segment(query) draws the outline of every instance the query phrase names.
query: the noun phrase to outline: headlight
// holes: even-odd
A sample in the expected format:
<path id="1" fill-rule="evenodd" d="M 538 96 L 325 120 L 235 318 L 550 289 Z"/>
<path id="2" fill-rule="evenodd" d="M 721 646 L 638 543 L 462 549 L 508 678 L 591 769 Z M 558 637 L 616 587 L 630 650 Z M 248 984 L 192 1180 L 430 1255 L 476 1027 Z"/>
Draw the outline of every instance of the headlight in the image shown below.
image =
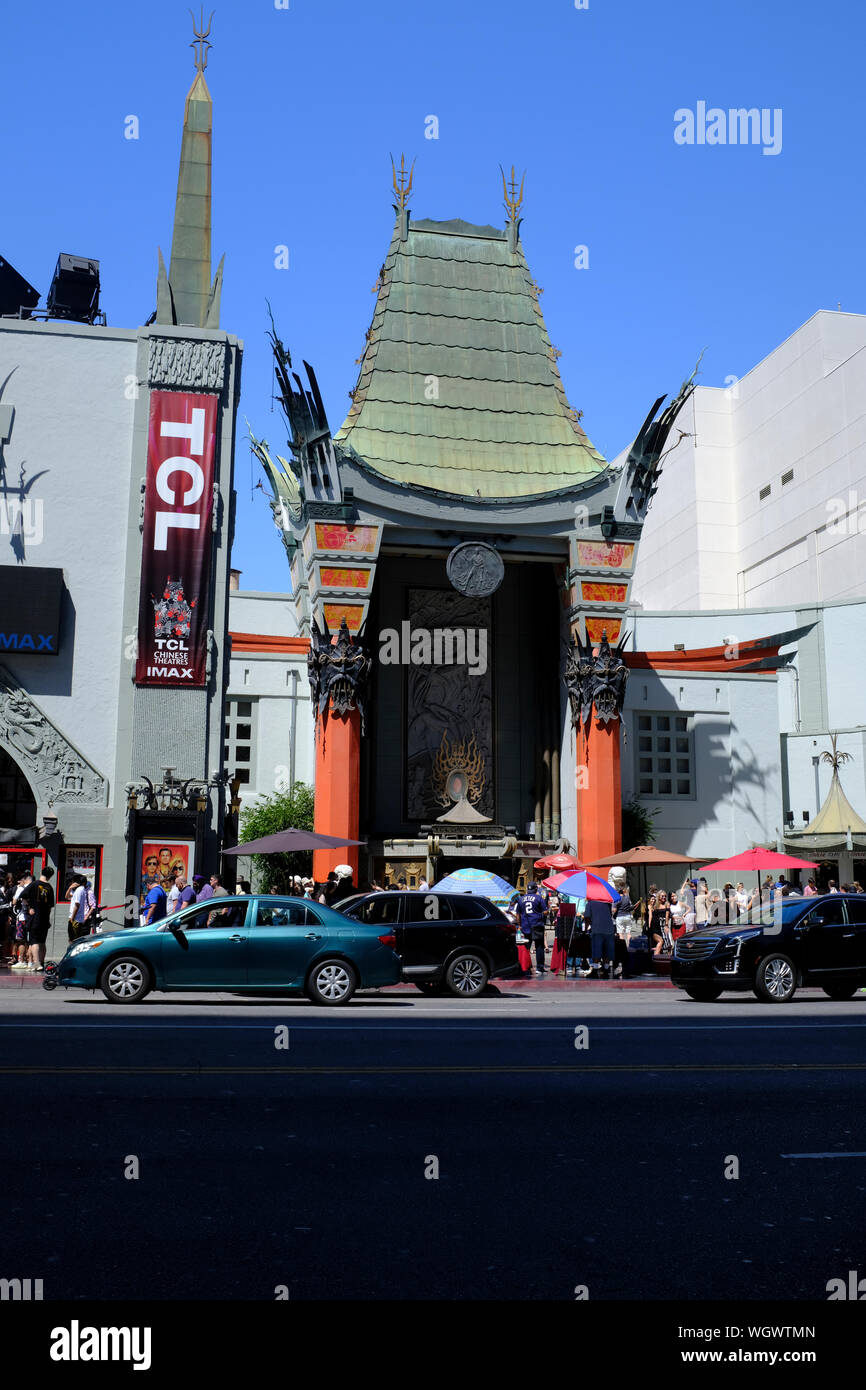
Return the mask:
<path id="1" fill-rule="evenodd" d="M 744 941 L 760 936 L 762 933 L 760 928 L 741 931 L 728 938 L 728 945 L 736 945 L 737 950 Z"/>
<path id="2" fill-rule="evenodd" d="M 73 956 L 89 950 L 96 949 L 106 944 L 102 941 L 82 941 L 74 945 L 71 949 L 68 955 Z"/>

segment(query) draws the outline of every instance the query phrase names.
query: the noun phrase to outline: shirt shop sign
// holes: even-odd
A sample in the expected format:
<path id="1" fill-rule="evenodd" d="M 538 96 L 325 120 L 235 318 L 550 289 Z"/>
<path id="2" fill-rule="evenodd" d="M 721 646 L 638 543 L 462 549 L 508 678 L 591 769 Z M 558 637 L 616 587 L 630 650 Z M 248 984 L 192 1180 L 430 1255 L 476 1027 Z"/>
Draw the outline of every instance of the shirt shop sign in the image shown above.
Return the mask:
<path id="1" fill-rule="evenodd" d="M 156 391 L 151 393 L 145 497 L 136 684 L 146 686 L 205 687 L 206 680 L 207 630 L 213 542 L 214 471 L 218 399 L 212 395 Z"/>
<path id="2" fill-rule="evenodd" d="M 60 613 L 63 589 L 63 573 L 61 569 L 34 567 L 29 566 L 0 566 L 0 653 L 18 652 L 57 655 L 59 648 Z"/>

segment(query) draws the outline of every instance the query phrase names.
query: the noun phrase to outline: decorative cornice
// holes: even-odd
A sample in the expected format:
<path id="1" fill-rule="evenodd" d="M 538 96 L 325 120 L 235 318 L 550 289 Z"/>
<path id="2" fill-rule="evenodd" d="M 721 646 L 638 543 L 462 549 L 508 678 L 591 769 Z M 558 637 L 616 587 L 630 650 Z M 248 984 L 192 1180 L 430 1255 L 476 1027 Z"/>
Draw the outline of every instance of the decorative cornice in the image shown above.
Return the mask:
<path id="1" fill-rule="evenodd" d="M 148 383 L 152 388 L 165 389 L 199 390 L 222 393 L 226 377 L 227 355 L 225 343 L 172 337 L 151 337 L 148 341 Z"/>
<path id="2" fill-rule="evenodd" d="M 8 670 L 0 666 L 0 742 L 24 773 L 39 801 L 50 806 L 68 803 L 106 805 L 108 782 L 51 722 Z"/>

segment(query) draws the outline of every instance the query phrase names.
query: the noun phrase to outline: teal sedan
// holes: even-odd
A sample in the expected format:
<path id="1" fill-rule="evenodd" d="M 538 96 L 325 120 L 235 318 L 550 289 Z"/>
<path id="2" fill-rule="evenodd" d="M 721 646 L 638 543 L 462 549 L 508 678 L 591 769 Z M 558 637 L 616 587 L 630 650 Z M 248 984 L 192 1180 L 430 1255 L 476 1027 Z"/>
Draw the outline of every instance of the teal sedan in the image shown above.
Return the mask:
<path id="1" fill-rule="evenodd" d="M 356 990 L 396 984 L 401 980 L 401 962 L 393 933 L 386 926 L 369 926 L 353 921 L 326 906 L 303 899 L 268 896 L 217 897 L 189 907 L 157 923 L 95 933 L 73 942 L 59 963 L 45 968 L 44 987 L 100 988 L 110 1003 L 130 1004 L 139 1002 L 152 991 L 217 991 L 249 995 L 302 991 L 316 1005 L 346 1005 Z"/>

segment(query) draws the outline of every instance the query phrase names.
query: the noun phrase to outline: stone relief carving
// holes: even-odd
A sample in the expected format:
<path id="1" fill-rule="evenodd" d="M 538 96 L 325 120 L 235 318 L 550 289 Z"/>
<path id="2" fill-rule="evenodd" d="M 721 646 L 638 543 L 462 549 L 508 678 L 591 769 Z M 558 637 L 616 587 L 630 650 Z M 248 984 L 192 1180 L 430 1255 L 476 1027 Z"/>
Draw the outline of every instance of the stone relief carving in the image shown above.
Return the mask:
<path id="1" fill-rule="evenodd" d="M 160 388 L 173 387 L 221 392 L 224 386 L 226 371 L 226 347 L 224 343 L 153 337 L 148 341 L 148 380 L 151 387 Z"/>
<path id="2" fill-rule="evenodd" d="M 66 739 L 47 718 L 9 672 L 0 666 L 0 740 L 26 776 L 38 800 L 45 803 L 106 804 L 107 782 Z"/>
<path id="3" fill-rule="evenodd" d="M 488 651 L 485 674 L 470 675 L 466 665 L 409 665 L 407 671 L 406 761 L 407 773 L 407 818 L 420 821 L 437 819 L 441 811 L 434 779 L 434 766 L 445 733 L 450 746 L 465 741 L 467 748 L 474 735 L 476 752 L 487 772 L 475 807 L 482 816 L 495 817 L 492 685 L 492 654 Z M 409 618 L 412 629 L 484 629 L 489 643 L 492 621 L 491 599 L 468 598 L 454 591 L 414 588 L 409 590 Z"/>

